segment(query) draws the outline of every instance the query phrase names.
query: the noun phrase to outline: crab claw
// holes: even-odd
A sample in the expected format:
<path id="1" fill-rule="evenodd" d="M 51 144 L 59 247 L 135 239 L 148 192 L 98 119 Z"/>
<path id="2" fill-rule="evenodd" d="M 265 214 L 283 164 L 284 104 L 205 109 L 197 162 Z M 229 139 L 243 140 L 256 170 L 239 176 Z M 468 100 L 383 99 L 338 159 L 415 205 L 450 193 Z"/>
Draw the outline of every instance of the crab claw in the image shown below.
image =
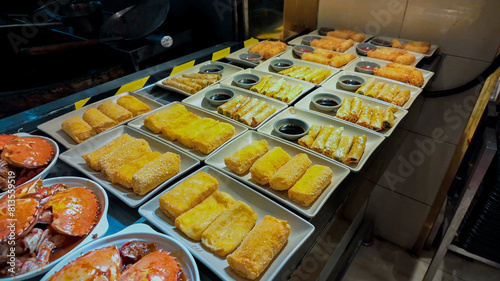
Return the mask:
<path id="1" fill-rule="evenodd" d="M 182 274 L 182 270 L 175 258 L 170 253 L 160 250 L 159 250 L 149 254 L 130 267 L 126 269 L 123 273 L 116 281 L 149 280 L 154 280 L 177 281 Z"/>
<path id="2" fill-rule="evenodd" d="M 92 191 L 84 187 L 76 187 L 60 192 L 59 192 L 52 196 L 45 206 L 45 208 L 52 207 L 53 220 L 51 225 L 58 233 L 74 236 L 81 236 L 86 235 L 97 222 L 100 210 L 100 206 L 98 201 Z"/>

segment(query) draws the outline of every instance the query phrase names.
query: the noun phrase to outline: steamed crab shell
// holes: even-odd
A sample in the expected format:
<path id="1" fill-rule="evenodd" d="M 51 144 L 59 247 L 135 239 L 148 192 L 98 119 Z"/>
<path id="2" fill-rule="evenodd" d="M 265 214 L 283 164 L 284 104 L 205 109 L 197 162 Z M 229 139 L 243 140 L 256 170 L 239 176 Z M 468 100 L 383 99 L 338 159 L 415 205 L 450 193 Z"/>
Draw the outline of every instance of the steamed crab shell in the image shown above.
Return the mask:
<path id="1" fill-rule="evenodd" d="M 122 264 L 120 255 L 118 249 L 114 245 L 89 252 L 66 265 L 59 271 L 49 278 L 48 281 L 67 280 L 78 280 L 82 281 L 91 280 L 115 280 L 119 277 Z"/>
<path id="2" fill-rule="evenodd" d="M 15 167 L 24 168 L 29 168 L 29 169 L 42 167 L 48 164 L 54 159 L 55 152 L 51 144 L 46 139 L 39 137 L 17 137 L 4 146 L 0 157 L 5 160 L 9 164 Z"/>
<path id="3" fill-rule="evenodd" d="M 75 187 L 59 192 L 52 196 L 45 206 L 46 209 L 52 207 L 52 212 L 53 218 L 51 225 L 57 232 L 72 236 L 85 236 L 97 222 L 99 217 L 100 207 L 99 202 L 92 191 L 84 187 Z"/>
<path id="4" fill-rule="evenodd" d="M 8 143 L 18 137 L 14 135 L 3 134 L 0 134 L 0 152 Z"/>
<path id="5" fill-rule="evenodd" d="M 42 207 L 39 200 L 35 198 L 21 198 L 17 199 L 13 199 L 15 210 L 9 209 L 12 205 L 8 203 L 7 198 L 0 203 L 0 243 L 4 242 L 7 239 L 13 234 L 15 238 L 23 236 L 31 230 L 37 222 L 42 210 Z M 14 227 L 11 226 L 14 221 Z M 2 199 L 7 197 L 5 195 Z"/>
<path id="6" fill-rule="evenodd" d="M 141 280 L 154 280 L 177 281 L 182 274 L 182 270 L 175 258 L 170 253 L 160 250 L 158 250 L 147 255 L 130 267 L 126 269 L 123 273 L 116 281 Z"/>

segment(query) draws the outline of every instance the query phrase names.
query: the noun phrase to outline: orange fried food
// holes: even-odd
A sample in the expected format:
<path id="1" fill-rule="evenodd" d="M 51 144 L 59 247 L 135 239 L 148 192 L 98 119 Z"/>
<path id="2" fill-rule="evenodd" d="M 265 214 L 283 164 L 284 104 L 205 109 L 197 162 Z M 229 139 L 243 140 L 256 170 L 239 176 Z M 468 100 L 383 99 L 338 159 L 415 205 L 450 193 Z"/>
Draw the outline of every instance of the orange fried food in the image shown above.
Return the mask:
<path id="1" fill-rule="evenodd" d="M 397 57 L 394 61 L 394 62 L 402 64 L 409 65 L 413 64 L 415 62 L 416 58 L 413 54 L 407 53 L 402 55 L 401 55 Z"/>
<path id="2" fill-rule="evenodd" d="M 404 50 L 399 50 L 380 47 L 375 50 L 370 50 L 367 54 L 368 58 L 369 57 L 395 62 L 400 64 L 409 65 L 413 64 L 415 62 L 416 58 L 413 54 L 411 54 Z"/>
<path id="3" fill-rule="evenodd" d="M 122 266 L 122 260 L 119 252 L 117 248 L 113 246 L 110 246 L 92 251 L 76 259 L 65 266 L 49 278 L 48 281 L 80 280 L 80 281 L 103 280 L 115 280 L 119 277 Z"/>
<path id="4" fill-rule="evenodd" d="M 424 80 L 422 72 L 418 70 L 415 70 L 411 72 L 409 76 L 409 82 L 410 84 L 415 86 L 420 87 L 424 84 Z"/>
<path id="5" fill-rule="evenodd" d="M 52 207 L 53 220 L 51 225 L 57 232 L 68 235 L 75 236 L 85 236 L 97 222 L 100 209 L 100 205 L 92 191 L 84 187 L 74 187 L 57 193 L 51 197 L 45 208 Z"/>
<path id="6" fill-rule="evenodd" d="M 331 31 L 327 33 L 327 37 L 332 37 L 344 39 L 351 39 L 359 43 L 364 41 L 366 39 L 364 35 L 355 31 L 356 30 L 344 29 L 339 29 L 337 30 Z"/>
<path id="7" fill-rule="evenodd" d="M 177 281 L 182 274 L 182 270 L 179 264 L 176 260 L 170 253 L 160 250 L 159 250 L 145 256 L 129 268 L 125 269 L 122 275 L 116 280 L 119 281 L 148 280 Z"/>
<path id="8" fill-rule="evenodd" d="M 256 53 L 260 54 L 263 58 L 265 60 L 266 60 L 283 52 L 286 50 L 287 46 L 285 43 L 278 41 L 270 41 L 266 40 L 268 41 L 263 41 L 251 47 L 248 52 L 251 53 Z"/>
<path id="9" fill-rule="evenodd" d="M 48 164 L 53 160 L 55 153 L 54 149 L 46 139 L 39 137 L 18 137 L 7 144 L 2 151 L 1 158 L 14 167 L 25 168 L 37 168 L 42 167 Z"/>
<path id="10" fill-rule="evenodd" d="M 429 53 L 431 45 L 430 43 L 422 41 L 411 41 L 406 44 L 402 47 L 406 50 L 420 53 L 425 54 Z"/>
<path id="11" fill-rule="evenodd" d="M 328 65 L 330 61 L 330 59 L 324 57 L 318 54 L 314 53 L 304 53 L 303 55 L 302 53 L 301 59 L 307 61 Z"/>
<path id="12" fill-rule="evenodd" d="M 399 81 L 404 83 L 408 83 L 409 81 L 409 76 L 406 72 L 402 72 L 397 69 L 387 67 L 383 67 L 381 68 L 374 68 L 374 75 L 394 80 Z"/>
<path id="13" fill-rule="evenodd" d="M 403 48 L 403 44 L 397 39 L 391 39 L 391 43 L 393 48 L 397 48 L 401 49 Z"/>

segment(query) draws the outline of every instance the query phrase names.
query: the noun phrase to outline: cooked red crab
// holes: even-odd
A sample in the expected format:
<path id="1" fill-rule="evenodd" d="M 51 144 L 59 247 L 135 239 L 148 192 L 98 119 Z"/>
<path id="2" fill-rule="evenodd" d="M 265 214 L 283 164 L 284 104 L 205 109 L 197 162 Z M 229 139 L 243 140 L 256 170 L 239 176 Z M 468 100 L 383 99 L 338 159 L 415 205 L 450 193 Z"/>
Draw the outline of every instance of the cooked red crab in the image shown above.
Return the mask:
<path id="1" fill-rule="evenodd" d="M 12 204 L 2 204 L 0 207 L 0 243 L 6 241 L 12 233 L 14 234 L 16 239 L 23 236 L 31 230 L 37 222 L 42 210 L 42 207 L 39 200 L 34 198 L 21 198 L 13 200 Z M 8 208 L 15 205 L 14 209 L 10 209 Z"/>
<path id="2" fill-rule="evenodd" d="M 23 168 L 37 168 L 42 167 L 48 164 L 53 160 L 55 153 L 54 149 L 46 139 L 39 137 L 17 137 L 4 146 L 1 154 L 1 158 L 14 167 Z"/>
<path id="3" fill-rule="evenodd" d="M 16 138 L 18 137 L 14 135 L 0 134 L 0 152 L 5 146 L 5 145 Z"/>
<path id="4" fill-rule="evenodd" d="M 177 281 L 182 274 L 182 270 L 175 258 L 170 253 L 160 250 L 159 250 L 145 256 L 133 265 L 125 270 L 117 280 L 117 281 L 154 280 Z"/>

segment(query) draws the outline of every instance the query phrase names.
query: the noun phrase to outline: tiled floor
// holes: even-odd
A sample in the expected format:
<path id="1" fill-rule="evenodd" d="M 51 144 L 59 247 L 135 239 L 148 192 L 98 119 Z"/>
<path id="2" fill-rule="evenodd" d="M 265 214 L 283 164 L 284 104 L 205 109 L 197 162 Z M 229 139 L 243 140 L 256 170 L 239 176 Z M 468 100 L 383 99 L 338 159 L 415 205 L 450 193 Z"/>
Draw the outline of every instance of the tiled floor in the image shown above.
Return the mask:
<path id="1" fill-rule="evenodd" d="M 368 247 L 362 246 L 356 256 L 343 279 L 343 281 L 421 281 L 434 254 L 429 251 L 423 253 L 420 259 L 412 256 L 404 250 L 390 243 L 381 241 L 376 239 L 372 247 Z M 470 261 L 448 252 L 433 281 L 500 281 L 500 270 L 476 261 Z"/>

